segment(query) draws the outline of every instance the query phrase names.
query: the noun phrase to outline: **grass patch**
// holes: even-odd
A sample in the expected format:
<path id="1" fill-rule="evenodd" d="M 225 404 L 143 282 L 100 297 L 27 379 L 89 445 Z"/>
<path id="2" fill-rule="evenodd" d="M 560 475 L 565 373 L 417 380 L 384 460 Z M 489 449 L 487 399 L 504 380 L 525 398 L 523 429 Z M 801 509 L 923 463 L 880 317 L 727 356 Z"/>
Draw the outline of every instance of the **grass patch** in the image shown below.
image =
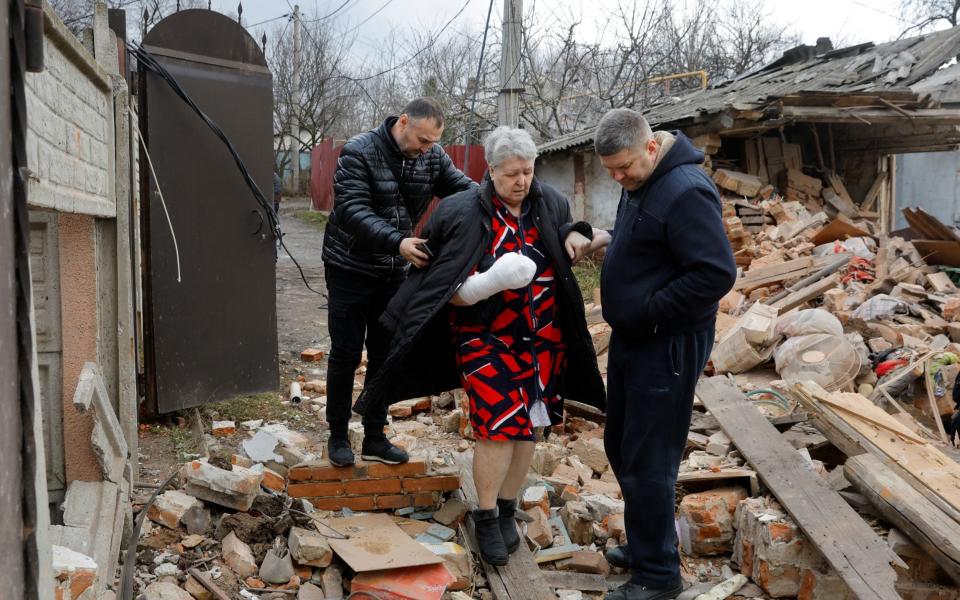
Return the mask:
<path id="1" fill-rule="evenodd" d="M 589 303 L 593 301 L 593 290 L 600 287 L 600 282 L 601 264 L 596 262 L 591 258 L 586 258 L 572 268 L 578 283 L 585 302 Z"/>
<path id="2" fill-rule="evenodd" d="M 281 400 L 278 393 L 270 392 L 242 396 L 210 405 L 203 409 L 208 418 L 215 413 L 217 420 L 232 420 L 238 424 L 243 421 L 258 419 L 262 419 L 266 421 L 290 421 L 302 414 L 299 409 Z"/>
<path id="3" fill-rule="evenodd" d="M 305 211 L 299 211 L 294 213 L 294 217 L 320 230 L 324 229 L 328 220 L 328 215 L 319 211 L 307 210 Z"/>

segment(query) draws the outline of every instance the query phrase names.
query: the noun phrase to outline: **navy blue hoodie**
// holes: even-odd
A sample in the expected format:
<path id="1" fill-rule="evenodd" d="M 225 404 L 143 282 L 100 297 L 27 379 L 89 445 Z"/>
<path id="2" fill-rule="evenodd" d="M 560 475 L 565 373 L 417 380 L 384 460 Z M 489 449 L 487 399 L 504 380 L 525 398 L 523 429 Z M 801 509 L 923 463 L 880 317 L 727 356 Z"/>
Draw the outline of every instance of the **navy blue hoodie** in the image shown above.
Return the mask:
<path id="1" fill-rule="evenodd" d="M 603 316 L 617 334 L 627 339 L 707 330 L 714 326 L 719 301 L 732 287 L 737 273 L 730 245 L 723 226 L 720 199 L 715 185 L 700 166 L 705 156 L 682 133 L 674 132 L 676 140 L 641 188 L 633 192 L 624 191 L 620 201 L 613 236 L 603 264 L 601 289 Z"/>

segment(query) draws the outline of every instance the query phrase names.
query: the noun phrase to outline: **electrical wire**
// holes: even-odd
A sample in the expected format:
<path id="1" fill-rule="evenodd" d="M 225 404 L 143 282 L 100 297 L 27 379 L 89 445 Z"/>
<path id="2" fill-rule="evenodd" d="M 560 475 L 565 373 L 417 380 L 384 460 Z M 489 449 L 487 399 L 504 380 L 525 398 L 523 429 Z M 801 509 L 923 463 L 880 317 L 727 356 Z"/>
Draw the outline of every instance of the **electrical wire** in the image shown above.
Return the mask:
<path id="1" fill-rule="evenodd" d="M 281 15 L 252 24 L 244 26 L 248 29 L 255 27 L 274 21 L 284 18 L 287 18 L 291 16 L 291 13 L 286 13 Z"/>
<path id="2" fill-rule="evenodd" d="M 181 267 L 179 250 L 176 236 L 169 213 L 152 160 L 148 150 L 146 142 L 137 124 L 132 111 L 129 111 L 130 121 L 134 131 L 143 147 L 144 152 L 146 156 L 149 168 L 154 180 L 159 198 L 166 218 L 173 242 L 177 271 L 177 282 L 181 284 Z"/>
<path id="3" fill-rule="evenodd" d="M 343 9 L 354 0 L 345 0 L 344 2 L 331 12 L 323 16 L 319 17 L 315 19 L 304 21 L 305 22 L 313 23 L 325 20 L 334 16 Z M 291 12 L 293 9 L 291 6 Z M 289 7 L 289 1 L 288 4 Z"/>
<path id="4" fill-rule="evenodd" d="M 263 193 L 252 177 L 238 153 L 234 145 L 223 131 L 192 99 L 163 65 L 147 50 L 138 44 L 129 41 L 126 46 L 133 56 L 146 68 L 152 71 L 169 85 L 176 95 L 181 98 L 213 132 L 222 142 L 230 153 L 246 184 L 257 202 L 266 214 L 272 231 L 278 244 L 287 254 L 297 268 L 304 285 L 311 291 L 325 298 L 325 294 L 314 289 L 309 283 L 301 266 L 285 243 L 278 216 L 271 203 L 267 201 Z"/>

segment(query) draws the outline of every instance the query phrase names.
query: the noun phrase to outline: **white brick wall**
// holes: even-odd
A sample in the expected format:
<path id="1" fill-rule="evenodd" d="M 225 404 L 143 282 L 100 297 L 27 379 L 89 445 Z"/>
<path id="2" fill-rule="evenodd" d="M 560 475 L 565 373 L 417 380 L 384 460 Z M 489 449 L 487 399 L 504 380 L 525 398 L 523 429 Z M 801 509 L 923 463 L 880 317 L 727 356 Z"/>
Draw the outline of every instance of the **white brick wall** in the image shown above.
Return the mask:
<path id="1" fill-rule="evenodd" d="M 40 73 L 27 73 L 26 94 L 28 129 L 26 142 L 28 166 L 31 170 L 29 196 L 31 206 L 108 217 L 116 216 L 113 175 L 114 155 L 114 123 L 112 89 L 106 75 L 93 58 L 65 28 L 52 27 L 46 29 L 44 43 L 44 70 Z"/>

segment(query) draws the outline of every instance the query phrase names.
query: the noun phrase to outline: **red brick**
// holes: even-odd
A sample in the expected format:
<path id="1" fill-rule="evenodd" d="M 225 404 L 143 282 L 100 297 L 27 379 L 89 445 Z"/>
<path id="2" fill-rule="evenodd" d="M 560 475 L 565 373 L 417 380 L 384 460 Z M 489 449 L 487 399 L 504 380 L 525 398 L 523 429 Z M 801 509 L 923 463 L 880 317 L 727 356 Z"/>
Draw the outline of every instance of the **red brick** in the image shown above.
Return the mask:
<path id="1" fill-rule="evenodd" d="M 433 506 L 439 502 L 439 499 L 437 495 L 433 493 L 420 493 L 412 496 L 413 506 L 419 508 Z"/>
<path id="2" fill-rule="evenodd" d="M 262 485 L 275 492 L 279 492 L 283 491 L 286 484 L 285 479 L 273 470 L 265 468 L 264 471 L 264 477 L 262 481 Z"/>
<path id="3" fill-rule="evenodd" d="M 301 360 L 309 362 L 314 362 L 322 360 L 326 354 L 322 350 L 310 348 L 301 351 Z"/>
<path id="4" fill-rule="evenodd" d="M 291 468 L 288 477 L 290 481 L 342 481 L 350 479 L 358 479 L 366 476 L 366 469 L 362 464 L 351 467 L 336 467 L 325 461 L 299 465 Z"/>
<path id="5" fill-rule="evenodd" d="M 344 483 L 344 489 L 346 494 L 351 495 L 379 494 L 391 494 L 400 492 L 402 488 L 400 479 L 395 478 L 393 479 L 372 479 L 348 481 Z"/>
<path id="6" fill-rule="evenodd" d="M 376 500 L 374 496 L 361 496 L 345 497 L 341 496 L 339 497 L 307 498 L 315 508 L 321 510 L 341 510 L 345 507 L 355 511 L 376 510 Z"/>
<path id="7" fill-rule="evenodd" d="M 312 482 L 306 483 L 289 484 L 287 492 L 290 497 L 312 497 L 335 496 L 343 493 L 343 484 L 339 482 L 327 482 L 323 483 Z"/>
<path id="8" fill-rule="evenodd" d="M 403 478 L 403 490 L 407 492 L 434 491 L 452 491 L 460 488 L 459 476 L 434 476 L 432 477 L 408 478 Z"/>
<path id="9" fill-rule="evenodd" d="M 404 495 L 388 495 L 378 496 L 376 499 L 377 509 L 394 509 L 405 508 L 411 506 L 413 501 L 413 497 L 409 495 Z"/>
<path id="10" fill-rule="evenodd" d="M 366 475 L 372 478 L 395 477 L 407 477 L 425 474 L 427 469 L 426 463 L 421 460 L 415 460 L 409 462 L 397 465 L 390 465 L 372 462 L 366 465 Z"/>
<path id="11" fill-rule="evenodd" d="M 767 524 L 767 528 L 769 532 L 771 541 L 787 543 L 793 540 L 797 532 L 795 527 L 791 525 L 793 524 L 772 522 Z"/>

